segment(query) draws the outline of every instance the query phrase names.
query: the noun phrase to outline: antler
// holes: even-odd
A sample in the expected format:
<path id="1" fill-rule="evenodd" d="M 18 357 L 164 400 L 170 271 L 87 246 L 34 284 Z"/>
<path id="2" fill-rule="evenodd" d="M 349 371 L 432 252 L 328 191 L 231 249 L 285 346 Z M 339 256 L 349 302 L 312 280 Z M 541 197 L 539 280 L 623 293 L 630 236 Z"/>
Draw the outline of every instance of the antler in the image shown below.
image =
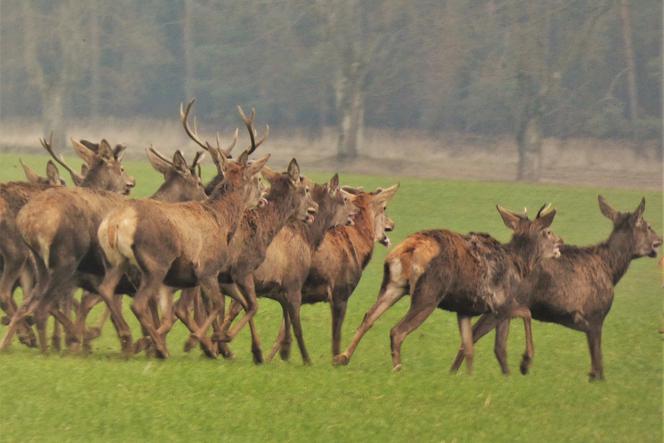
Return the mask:
<path id="1" fill-rule="evenodd" d="M 155 149 L 154 149 L 152 145 L 148 148 L 150 152 L 160 159 L 165 162 L 169 165 L 173 167 L 174 167 L 174 165 L 172 161 L 167 158 Z"/>
<path id="2" fill-rule="evenodd" d="M 51 156 L 55 161 L 68 171 L 72 178 L 76 182 L 82 182 L 84 179 L 84 177 L 77 173 L 70 167 L 66 164 L 62 155 L 56 156 L 52 149 L 53 133 L 51 131 L 48 142 L 45 138 L 40 138 L 40 142 L 41 144 Z"/>
<path id="3" fill-rule="evenodd" d="M 222 159 L 231 159 L 231 152 L 237 142 L 239 132 L 236 128 L 232 144 L 227 149 L 223 149 L 221 145 L 221 139 L 219 133 L 216 134 L 216 148 L 214 147 L 207 141 L 203 142 L 198 135 L 196 120 L 194 116 L 194 127 L 190 128 L 188 120 L 191 109 L 196 99 L 192 99 L 184 108 L 182 104 L 180 106 L 180 115 L 182 123 L 186 133 L 192 140 L 206 151 L 210 153 L 212 159 L 219 171 L 222 171 Z"/>
<path id="4" fill-rule="evenodd" d="M 551 212 L 551 203 L 546 203 L 541 207 L 537 213 L 536 218 L 540 218 L 540 217 L 545 215 L 550 212 Z"/>
<path id="5" fill-rule="evenodd" d="M 249 132 L 250 137 L 251 141 L 251 146 L 247 148 L 248 154 L 252 154 L 266 139 L 269 134 L 269 125 L 266 125 L 266 129 L 262 138 L 256 143 L 256 138 L 257 132 L 253 126 L 253 121 L 255 117 L 255 108 L 252 108 L 251 114 L 250 118 L 246 116 L 242 108 L 238 104 L 237 108 Z"/>

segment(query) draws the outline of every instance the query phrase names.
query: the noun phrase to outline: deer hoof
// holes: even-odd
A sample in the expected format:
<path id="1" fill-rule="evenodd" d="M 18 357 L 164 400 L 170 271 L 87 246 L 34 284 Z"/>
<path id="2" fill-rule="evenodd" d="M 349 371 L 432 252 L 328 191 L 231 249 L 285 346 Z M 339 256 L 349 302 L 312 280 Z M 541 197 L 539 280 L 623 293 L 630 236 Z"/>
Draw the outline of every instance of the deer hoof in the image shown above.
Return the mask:
<path id="1" fill-rule="evenodd" d="M 333 362 L 334 365 L 337 366 L 344 365 L 342 366 L 348 365 L 349 361 L 349 358 L 347 354 L 343 353 L 334 357 Z"/>
<path id="2" fill-rule="evenodd" d="M 183 348 L 184 352 L 188 353 L 196 346 L 197 340 L 195 337 L 191 336 L 185 341 Z"/>
<path id="3" fill-rule="evenodd" d="M 401 363 L 397 363 L 399 364 L 394 365 L 392 369 L 393 372 L 400 372 L 402 368 L 402 367 Z"/>

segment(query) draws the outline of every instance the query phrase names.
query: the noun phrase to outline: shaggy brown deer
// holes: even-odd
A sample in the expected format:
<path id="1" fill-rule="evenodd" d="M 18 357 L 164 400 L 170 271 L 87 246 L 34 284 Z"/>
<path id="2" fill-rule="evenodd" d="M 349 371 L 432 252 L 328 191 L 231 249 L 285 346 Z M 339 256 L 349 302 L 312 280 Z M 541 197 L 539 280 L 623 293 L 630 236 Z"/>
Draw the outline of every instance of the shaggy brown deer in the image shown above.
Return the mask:
<path id="1" fill-rule="evenodd" d="M 607 240 L 596 245 L 584 247 L 565 245 L 560 249 L 561 255 L 557 260 L 545 260 L 530 274 L 517 294 L 516 301 L 530 309 L 533 319 L 555 323 L 586 333 L 591 359 L 590 381 L 604 379 L 601 348 L 601 336 L 603 323 L 610 310 L 614 295 L 614 288 L 626 272 L 632 260 L 644 256 L 655 257 L 663 241 L 643 217 L 645 202 L 644 198 L 634 212 L 619 213 L 609 205 L 603 197 L 598 196 L 601 213 L 613 222 L 613 228 Z M 495 354 L 504 372 L 508 373 L 506 347 L 509 319 L 502 319 L 488 313 L 483 315 L 473 327 L 473 341 L 475 342 L 496 327 Z M 520 367 L 522 373 L 527 373 L 533 357 L 525 352 Z M 457 371 L 464 357 L 460 351 L 452 367 L 453 371 Z"/>
<path id="2" fill-rule="evenodd" d="M 302 288 L 311 268 L 311 262 L 316 250 L 321 243 L 328 229 L 334 226 L 349 224 L 356 211 L 351 201 L 355 196 L 346 193 L 339 188 L 338 175 L 334 175 L 328 184 L 322 185 L 312 184 L 312 197 L 319 207 L 314 223 L 308 224 L 294 220 L 282 228 L 267 249 L 264 261 L 252 272 L 256 291 L 259 296 L 275 299 L 281 304 L 285 319 L 298 318 L 296 329 L 302 331 L 299 322 L 299 312 L 302 296 Z M 234 301 L 228 317 L 225 322 L 229 326 L 239 311 L 240 304 Z M 231 355 L 224 343 L 220 343 L 220 352 L 227 357 Z M 300 349 L 305 363 L 311 362 L 305 347 Z M 294 315 L 288 314 L 292 310 Z"/>
<path id="3" fill-rule="evenodd" d="M 257 206 L 262 199 L 262 189 L 258 176 L 270 155 L 251 163 L 247 159 L 257 147 L 253 125 L 254 112 L 249 119 L 240 111 L 250 134 L 252 147 L 241 154 L 237 162 L 229 160 L 223 152 L 219 151 L 219 165 L 223 178 L 209 197 L 202 202 L 169 203 L 152 200 L 141 200 L 130 202 L 108 215 L 98 230 L 98 236 L 108 263 L 108 268 L 99 292 L 111 310 L 111 316 L 121 338 L 123 352 L 131 353 L 131 332 L 117 305 L 112 300 L 117 284 L 131 265 L 140 272 L 140 283 L 132 304 L 132 310 L 149 336 L 158 356 L 164 358 L 168 355 L 163 333 L 148 314 L 148 303 L 159 295 L 170 298 L 169 287 L 182 289 L 200 286 L 213 301 L 216 310 L 223 309 L 224 300 L 219 290 L 217 276 L 229 260 L 229 245 L 238 228 L 245 208 Z M 192 333 L 213 353 L 211 344 L 205 335 L 211 320 Z M 210 146 L 207 142 L 201 146 Z"/>
<path id="4" fill-rule="evenodd" d="M 363 335 L 384 312 L 406 294 L 411 294 L 411 305 L 406 315 L 390 332 L 393 368 L 398 371 L 401 366 L 400 348 L 405 337 L 421 325 L 436 307 L 456 312 L 469 372 L 472 372 L 472 340 L 470 336 L 470 317 L 488 312 L 495 312 L 502 316 L 529 315 L 512 307 L 513 290 L 542 258 L 559 256 L 560 239 L 548 229 L 555 217 L 555 210 L 547 211 L 540 209 L 535 220 L 531 221 L 524 215 L 516 214 L 498 206 L 498 210 L 506 226 L 514 232 L 509 243 L 502 244 L 486 234 L 474 233 L 464 235 L 446 230 L 421 231 L 410 236 L 395 248 L 385 260 L 383 281 L 377 301 L 365 316 L 347 350 L 334 358 L 337 364 L 347 364 Z"/>
<path id="5" fill-rule="evenodd" d="M 120 194 L 127 194 L 135 184 L 134 179 L 126 174 L 121 162 L 125 147 L 120 145 L 113 148 L 104 140 L 100 143 L 98 151 L 94 152 L 77 141 L 71 140 L 78 154 L 85 159 L 88 169 L 87 175 L 80 180 L 80 187 L 74 188 L 59 187 L 45 190 L 31 199 L 17 214 L 17 228 L 33 254 L 37 276 L 37 283 L 31 295 L 13 316 L 0 346 L 3 351 L 9 346 L 19 324 L 33 312 L 39 335 L 39 344 L 43 353 L 48 349 L 46 338 L 46 321 L 49 313 L 62 298 L 69 295 L 75 286 L 75 275 L 80 264 L 101 258 L 96 252 L 96 228 L 103 214 L 125 198 Z M 53 313 L 70 333 L 74 329 L 68 317 L 53 309 Z M 75 337 L 69 336 L 68 340 L 74 343 Z M 71 174 L 76 174 L 71 168 L 67 167 Z"/>

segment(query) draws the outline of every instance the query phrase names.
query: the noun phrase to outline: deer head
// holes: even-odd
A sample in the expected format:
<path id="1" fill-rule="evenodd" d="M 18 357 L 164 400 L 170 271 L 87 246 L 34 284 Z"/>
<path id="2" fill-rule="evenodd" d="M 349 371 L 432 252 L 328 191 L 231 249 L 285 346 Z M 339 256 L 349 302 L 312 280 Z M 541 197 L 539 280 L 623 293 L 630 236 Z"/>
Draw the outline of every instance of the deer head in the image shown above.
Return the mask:
<path id="1" fill-rule="evenodd" d="M 547 205 L 542 206 L 538 212 L 534 220 L 529 220 L 526 214 L 521 214 L 507 210 L 499 205 L 497 205 L 497 209 L 505 225 L 512 230 L 513 234 L 510 244 L 532 250 L 532 255 L 535 259 L 548 258 L 556 258 L 560 256 L 560 247 L 563 243 L 562 239 L 552 232 L 549 228 L 553 221 L 556 214 L 556 210 Z"/>
<path id="2" fill-rule="evenodd" d="M 263 177 L 270 183 L 270 190 L 267 196 L 268 203 L 278 196 L 292 195 L 293 203 L 297 209 L 293 216 L 294 219 L 303 221 L 309 224 L 313 223 L 318 210 L 318 205 L 314 200 L 310 191 L 310 181 L 300 175 L 300 171 L 299 166 L 296 160 L 292 159 L 289 164 L 286 171 L 281 173 L 273 171 L 269 168 L 263 168 L 262 173 Z"/>
<path id="3" fill-rule="evenodd" d="M 46 172 L 46 177 L 41 177 L 31 168 L 20 159 L 18 159 L 24 171 L 27 181 L 34 184 L 52 186 L 65 186 L 65 182 L 61 178 L 58 170 L 55 164 L 50 159 L 47 163 Z"/>
<path id="4" fill-rule="evenodd" d="M 206 196 L 201 180 L 200 173 L 200 163 L 204 156 L 202 151 L 197 152 L 191 165 L 188 165 L 186 160 L 183 155 L 179 150 L 174 153 L 172 161 L 167 159 L 154 148 L 150 147 L 146 151 L 148 159 L 153 168 L 164 176 L 164 182 L 152 197 L 160 200 L 169 201 L 190 201 L 203 200 Z"/>
<path id="5" fill-rule="evenodd" d="M 642 198 L 641 202 L 633 212 L 622 213 L 612 208 L 604 198 L 600 195 L 598 199 L 600 210 L 604 216 L 610 219 L 613 223 L 614 227 L 611 236 L 623 239 L 631 248 L 632 256 L 635 258 L 646 256 L 653 257 L 657 257 L 657 249 L 662 245 L 662 238 L 654 231 L 649 223 L 642 217 L 645 210 L 645 198 Z"/>

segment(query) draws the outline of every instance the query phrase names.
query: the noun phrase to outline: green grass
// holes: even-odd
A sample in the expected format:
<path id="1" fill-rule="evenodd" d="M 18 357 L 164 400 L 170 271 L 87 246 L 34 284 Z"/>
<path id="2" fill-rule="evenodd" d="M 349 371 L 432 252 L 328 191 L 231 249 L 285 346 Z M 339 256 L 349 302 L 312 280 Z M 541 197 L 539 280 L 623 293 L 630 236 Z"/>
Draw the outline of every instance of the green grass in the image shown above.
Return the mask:
<path id="1" fill-rule="evenodd" d="M 658 331 L 662 324 L 662 292 L 655 260 L 645 258 L 635 261 L 619 285 L 612 311 L 605 324 L 603 345 L 607 382 L 588 384 L 589 358 L 584 335 L 559 326 L 535 322 L 536 355 L 531 375 L 519 376 L 517 365 L 524 346 L 521 323 L 513 323 L 509 354 L 514 376 L 502 377 L 492 352 L 492 336 L 478 343 L 475 375 L 449 375 L 448 369 L 459 345 L 455 315 L 438 310 L 403 344 L 403 372 L 391 373 L 388 331 L 406 311 L 408 298 L 386 313 L 365 337 L 348 368 L 331 367 L 329 307 L 323 304 L 303 307 L 304 333 L 314 365 L 303 367 L 295 344 L 291 363 L 278 361 L 258 367 L 252 365 L 247 330 L 231 345 L 236 354 L 235 361 L 208 361 L 196 352 L 185 354 L 180 350 L 186 334 L 179 324 L 168 338 L 173 357 L 166 361 L 148 360 L 142 354 L 125 362 L 118 354 L 119 346 L 109 323 L 91 356 L 53 355 L 44 357 L 15 343 L 9 352 L 0 356 L 0 440 L 92 440 L 115 441 L 162 440 L 428 441 L 662 441 L 662 339 Z M 619 210 L 635 209 L 642 193 L 635 191 L 501 183 L 481 183 L 341 175 L 343 183 L 373 188 L 401 181 L 401 188 L 388 211 L 397 224 L 393 242 L 423 228 L 446 227 L 460 231 L 483 230 L 505 241 L 509 236 L 493 206 L 497 203 L 516 210 L 526 206 L 532 211 L 548 200 L 560 210 L 552 228 L 569 243 L 584 245 L 605 239 L 611 224 L 599 213 L 596 198 L 599 191 Z M 376 296 L 382 276 L 382 263 L 386 250 L 380 244 L 350 302 L 342 340 L 345 345 Z M 264 350 L 268 350 L 278 330 L 281 311 L 273 301 L 263 301 L 257 319 Z M 139 183 L 136 195 L 146 195 L 157 186 L 161 178 L 142 162 L 127 165 Z M 662 233 L 662 193 L 646 192 L 646 217 L 657 231 Z M 16 156 L 2 155 L 0 180 L 20 177 Z M 24 159 L 34 166 L 43 164 L 43 158 L 32 157 Z M 328 174 L 311 174 L 314 179 L 327 179 Z"/>

